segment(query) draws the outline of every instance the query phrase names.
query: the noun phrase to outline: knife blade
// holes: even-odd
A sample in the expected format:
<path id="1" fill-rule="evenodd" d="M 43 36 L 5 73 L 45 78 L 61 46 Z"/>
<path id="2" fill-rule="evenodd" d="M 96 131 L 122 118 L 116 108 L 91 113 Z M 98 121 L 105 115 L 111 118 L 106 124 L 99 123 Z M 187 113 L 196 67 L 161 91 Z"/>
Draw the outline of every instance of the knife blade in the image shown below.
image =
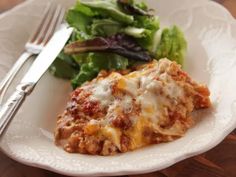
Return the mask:
<path id="1" fill-rule="evenodd" d="M 44 49 L 38 56 L 35 60 L 30 68 L 21 81 L 17 86 L 15 91 L 9 98 L 0 110 L 0 137 L 2 136 L 11 121 L 21 105 L 25 99 L 26 96 L 30 94 L 37 83 L 53 62 L 57 56 L 63 48 L 66 43 L 71 35 L 73 28 L 69 28 L 67 24 L 62 24 L 60 28 L 52 37 Z"/>
<path id="2" fill-rule="evenodd" d="M 65 24 L 64 23 L 61 27 L 61 29 L 57 31 L 48 43 L 45 48 L 38 56 L 35 61 L 32 65 L 27 73 L 26 73 L 21 82 L 24 83 L 30 82 L 32 83 L 36 83 L 41 77 L 52 63 L 65 45 L 69 38 L 73 30 L 72 28 L 67 28 L 69 27 Z"/>

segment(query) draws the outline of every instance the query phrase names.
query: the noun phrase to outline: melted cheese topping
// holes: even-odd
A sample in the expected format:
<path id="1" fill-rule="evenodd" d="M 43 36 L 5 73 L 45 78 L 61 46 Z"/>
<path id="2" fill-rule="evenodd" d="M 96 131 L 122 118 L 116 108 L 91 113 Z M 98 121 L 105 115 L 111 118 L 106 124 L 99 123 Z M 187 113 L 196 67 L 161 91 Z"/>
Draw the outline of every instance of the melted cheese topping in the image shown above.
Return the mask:
<path id="1" fill-rule="evenodd" d="M 123 76 L 122 78 L 117 81 L 117 88 L 126 92 L 134 96 L 136 96 L 138 93 L 138 81 L 137 77 L 129 78 Z"/>
<path id="2" fill-rule="evenodd" d="M 113 127 L 110 122 L 117 117 L 123 113 L 127 114 L 132 112 L 133 105 L 138 105 L 140 108 L 140 112 L 132 114 L 129 118 L 132 120 L 132 130 L 129 130 L 127 133 L 132 140 L 132 149 L 143 146 L 142 137 L 142 133 L 143 125 L 149 125 L 155 127 L 161 117 L 164 117 L 166 114 L 165 106 L 171 106 L 171 102 L 169 98 L 173 98 L 177 99 L 183 97 L 183 90 L 167 73 L 162 71 L 172 63 L 167 61 L 159 65 L 155 63 L 144 68 L 142 70 L 133 72 L 127 75 L 122 75 L 118 73 L 111 73 L 110 75 L 99 82 L 95 82 L 92 88 L 92 94 L 90 97 L 91 100 L 95 100 L 101 103 L 103 107 L 109 106 L 108 112 L 104 118 L 97 123 L 103 126 L 102 130 L 102 134 L 112 140 L 112 142 L 120 148 L 119 142 L 121 133 L 118 129 Z M 113 89 L 117 90 L 123 93 L 123 95 L 117 98 L 113 93 Z"/>
<path id="3" fill-rule="evenodd" d="M 90 91 L 93 93 L 90 97 L 90 100 L 93 101 L 99 101 L 103 107 L 109 106 L 112 102 L 114 100 L 114 96 L 113 98 L 111 91 L 112 93 L 111 86 L 111 81 L 108 79 L 103 79 L 105 80 L 100 80 L 102 81 L 98 84 L 96 84 L 94 85 L 92 90 Z"/>

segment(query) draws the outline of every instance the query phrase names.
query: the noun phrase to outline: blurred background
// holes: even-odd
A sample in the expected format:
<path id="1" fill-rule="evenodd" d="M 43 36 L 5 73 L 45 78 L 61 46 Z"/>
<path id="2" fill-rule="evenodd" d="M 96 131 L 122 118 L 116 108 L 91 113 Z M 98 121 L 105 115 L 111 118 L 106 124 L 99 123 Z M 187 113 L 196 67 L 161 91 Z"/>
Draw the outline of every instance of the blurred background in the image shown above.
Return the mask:
<path id="1" fill-rule="evenodd" d="M 24 1 L 25 0 L 0 0 L 0 12 L 6 11 L 7 10 Z"/>

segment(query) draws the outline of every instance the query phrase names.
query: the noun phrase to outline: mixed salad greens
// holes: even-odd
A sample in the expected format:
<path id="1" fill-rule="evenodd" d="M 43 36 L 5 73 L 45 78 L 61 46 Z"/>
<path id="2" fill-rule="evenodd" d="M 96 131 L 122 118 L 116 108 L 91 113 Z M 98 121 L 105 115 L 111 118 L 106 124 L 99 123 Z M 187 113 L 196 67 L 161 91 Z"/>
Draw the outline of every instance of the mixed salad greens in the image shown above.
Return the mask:
<path id="1" fill-rule="evenodd" d="M 52 65 L 50 70 L 55 76 L 67 79 L 71 79 L 73 88 L 75 88 L 87 81 L 91 80 L 96 77 L 100 70 L 123 70 L 138 64 L 152 60 L 153 58 L 158 59 L 166 57 L 182 65 L 183 63 L 187 47 L 187 44 L 184 36 L 180 29 L 176 26 L 169 28 L 161 29 L 160 26 L 159 18 L 151 14 L 152 10 L 148 9 L 147 5 L 143 2 L 137 3 L 133 0 L 78 0 L 74 7 L 71 8 L 67 13 L 66 20 L 70 26 L 74 28 L 73 34 L 64 49 Z"/>

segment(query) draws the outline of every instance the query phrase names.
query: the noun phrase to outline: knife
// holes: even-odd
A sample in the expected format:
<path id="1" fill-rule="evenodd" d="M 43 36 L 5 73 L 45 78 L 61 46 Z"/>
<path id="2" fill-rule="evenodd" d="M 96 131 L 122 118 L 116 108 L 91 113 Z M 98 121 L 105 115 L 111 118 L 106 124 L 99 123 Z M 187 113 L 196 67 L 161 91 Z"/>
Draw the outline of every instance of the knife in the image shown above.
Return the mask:
<path id="1" fill-rule="evenodd" d="M 57 56 L 63 48 L 71 35 L 73 29 L 69 28 L 67 24 L 62 24 L 59 30 L 53 35 L 51 39 L 45 47 L 45 48 L 37 57 L 27 73 L 24 76 L 20 83 L 16 87 L 15 91 L 9 98 L 3 106 L 0 111 L 0 136 L 2 136 L 11 121 L 24 101 L 26 96 L 30 94 L 33 90 L 35 86 L 42 76 L 53 62 Z"/>

